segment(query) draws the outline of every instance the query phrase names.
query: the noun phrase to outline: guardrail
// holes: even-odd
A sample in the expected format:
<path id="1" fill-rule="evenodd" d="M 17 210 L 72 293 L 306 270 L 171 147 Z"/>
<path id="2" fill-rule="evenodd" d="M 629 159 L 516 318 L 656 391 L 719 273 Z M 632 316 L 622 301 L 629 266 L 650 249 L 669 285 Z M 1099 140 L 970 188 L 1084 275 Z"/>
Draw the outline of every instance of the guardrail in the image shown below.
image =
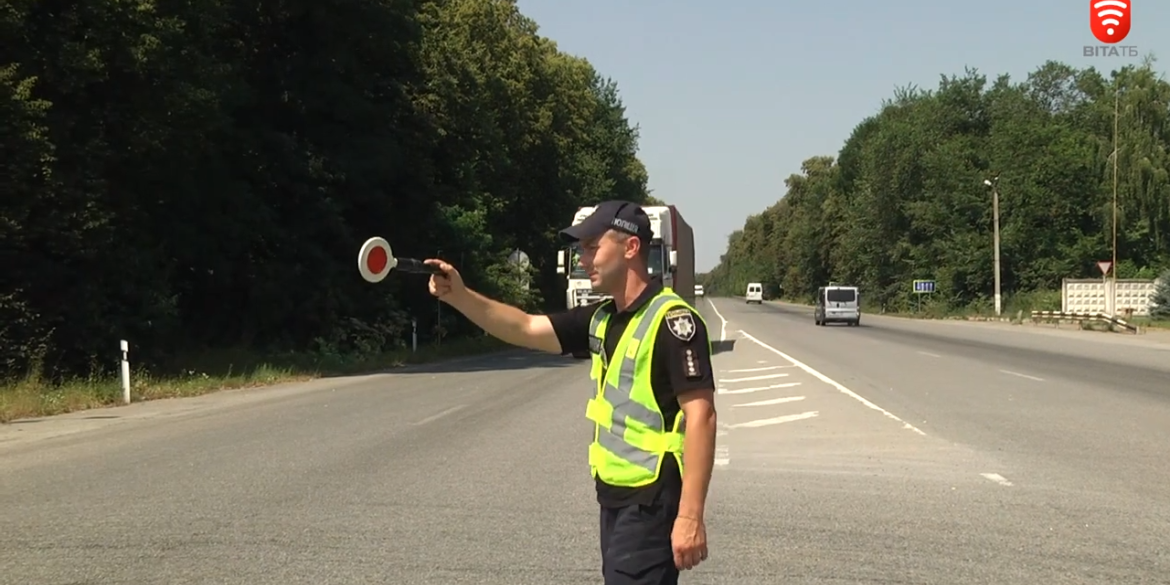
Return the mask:
<path id="1" fill-rule="evenodd" d="M 1073 312 L 1051 311 L 1031 311 L 1031 318 L 1033 322 L 1045 321 L 1050 322 L 1075 322 L 1079 323 L 1096 322 L 1108 324 L 1111 328 L 1118 327 L 1134 333 L 1139 331 L 1138 327 L 1118 317 L 1099 312 Z"/>

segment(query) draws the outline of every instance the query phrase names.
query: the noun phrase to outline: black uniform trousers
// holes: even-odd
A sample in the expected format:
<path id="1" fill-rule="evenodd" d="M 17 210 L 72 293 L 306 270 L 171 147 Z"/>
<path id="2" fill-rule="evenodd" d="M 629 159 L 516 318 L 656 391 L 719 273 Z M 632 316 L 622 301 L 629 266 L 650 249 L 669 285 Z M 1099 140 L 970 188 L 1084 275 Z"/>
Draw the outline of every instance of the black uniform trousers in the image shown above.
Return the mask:
<path id="1" fill-rule="evenodd" d="M 600 542 L 602 558 L 602 569 L 605 585 L 677 585 L 679 578 L 679 572 L 674 563 L 671 535 L 678 510 L 680 488 L 669 484 L 660 487 L 652 500 L 647 504 L 635 503 L 620 507 L 602 506 L 600 512 Z"/>

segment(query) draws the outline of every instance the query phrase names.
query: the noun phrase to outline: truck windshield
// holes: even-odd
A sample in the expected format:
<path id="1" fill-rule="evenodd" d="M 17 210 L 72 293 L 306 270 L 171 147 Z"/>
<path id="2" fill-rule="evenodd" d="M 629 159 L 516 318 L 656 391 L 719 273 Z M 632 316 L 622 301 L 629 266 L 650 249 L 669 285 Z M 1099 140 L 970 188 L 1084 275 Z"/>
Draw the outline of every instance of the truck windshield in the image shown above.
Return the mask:
<path id="1" fill-rule="evenodd" d="M 581 250 L 580 246 L 574 245 L 569 247 L 568 252 L 570 278 L 575 279 L 587 279 L 588 275 L 584 269 L 580 266 Z"/>
<path id="2" fill-rule="evenodd" d="M 651 244 L 649 262 L 649 273 L 652 275 L 660 275 L 664 273 L 664 267 L 666 266 L 665 257 L 662 244 L 657 242 Z M 581 250 L 579 246 L 575 245 L 568 248 L 568 257 L 570 265 L 570 278 L 577 279 L 584 279 L 588 278 L 586 271 L 579 265 L 581 254 Z"/>
<path id="3" fill-rule="evenodd" d="M 652 275 L 660 275 L 664 273 L 665 261 L 663 247 L 661 243 L 652 243 L 650 247 L 649 266 L 649 273 Z"/>

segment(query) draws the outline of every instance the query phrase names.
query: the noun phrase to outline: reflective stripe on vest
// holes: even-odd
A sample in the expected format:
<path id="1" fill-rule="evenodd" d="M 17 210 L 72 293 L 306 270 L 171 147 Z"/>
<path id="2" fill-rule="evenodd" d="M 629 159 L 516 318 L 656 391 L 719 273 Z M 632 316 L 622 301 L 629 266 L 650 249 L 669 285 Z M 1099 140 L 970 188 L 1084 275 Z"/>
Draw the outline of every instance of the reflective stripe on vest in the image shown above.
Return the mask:
<path id="1" fill-rule="evenodd" d="M 657 479 L 666 453 L 675 453 L 681 471 L 685 424 L 683 413 L 679 411 L 668 432 L 651 386 L 651 369 L 654 343 L 660 324 L 667 310 L 690 306 L 672 291 L 666 289 L 635 313 L 607 365 L 602 341 L 599 353 L 594 353 L 591 375 L 596 395 L 589 401 L 586 416 L 595 423 L 595 437 L 588 453 L 593 475 L 612 485 L 635 487 L 651 483 Z M 604 340 L 610 313 L 600 308 L 594 313 L 589 334 L 598 340 Z"/>

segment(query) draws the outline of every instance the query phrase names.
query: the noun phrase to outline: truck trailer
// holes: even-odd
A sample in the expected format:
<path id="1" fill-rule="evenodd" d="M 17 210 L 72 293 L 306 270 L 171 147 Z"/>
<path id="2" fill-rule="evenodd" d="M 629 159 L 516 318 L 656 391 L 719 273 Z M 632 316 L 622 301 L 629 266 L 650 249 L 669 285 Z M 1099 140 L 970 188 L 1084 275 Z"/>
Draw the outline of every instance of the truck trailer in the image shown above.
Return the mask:
<path id="1" fill-rule="evenodd" d="M 662 278 L 664 285 L 693 305 L 695 301 L 695 258 L 693 230 L 674 205 L 643 207 L 649 218 L 653 233 L 649 263 L 651 275 Z M 572 245 L 558 251 L 558 274 L 567 274 L 566 307 L 570 308 L 597 302 L 610 296 L 593 292 L 589 277 L 579 265 L 580 247 Z M 595 211 L 593 207 L 582 207 L 575 214 L 572 225 L 577 225 Z"/>

